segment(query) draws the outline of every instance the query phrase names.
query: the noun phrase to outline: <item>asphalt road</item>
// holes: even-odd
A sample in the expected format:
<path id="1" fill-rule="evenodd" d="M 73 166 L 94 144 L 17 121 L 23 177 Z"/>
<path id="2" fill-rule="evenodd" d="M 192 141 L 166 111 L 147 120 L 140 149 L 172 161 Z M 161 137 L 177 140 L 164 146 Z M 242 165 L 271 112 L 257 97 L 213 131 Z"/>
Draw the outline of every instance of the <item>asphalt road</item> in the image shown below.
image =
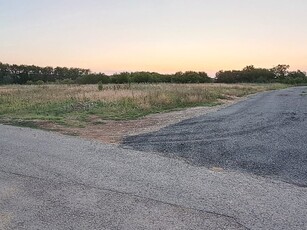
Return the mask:
<path id="1" fill-rule="evenodd" d="M 167 157 L 156 154 L 127 149 L 100 143 L 38 130 L 0 125 L 0 229 L 279 229 L 307 229 L 307 191 L 305 187 L 283 182 L 273 177 L 264 177 L 243 170 L 213 170 L 183 161 L 179 158 Z M 304 88 L 300 88 L 272 93 L 273 94 L 296 94 Z M 270 97 L 268 93 L 249 99 L 256 102 L 258 97 Z M 231 107 L 217 113 L 225 113 L 235 108 Z M 303 127 L 298 127 L 298 132 L 302 131 Z M 297 100 L 302 101 L 301 97 L 297 96 Z"/>
<path id="2" fill-rule="evenodd" d="M 192 119 L 167 127 L 156 132 L 127 138 L 125 144 L 137 150 L 155 152 L 167 156 L 181 158 L 196 166 L 219 167 L 229 170 L 236 170 L 274 178 L 300 186 L 307 187 L 307 87 L 299 87 L 264 93 L 252 97 L 235 105 L 211 114 Z"/>

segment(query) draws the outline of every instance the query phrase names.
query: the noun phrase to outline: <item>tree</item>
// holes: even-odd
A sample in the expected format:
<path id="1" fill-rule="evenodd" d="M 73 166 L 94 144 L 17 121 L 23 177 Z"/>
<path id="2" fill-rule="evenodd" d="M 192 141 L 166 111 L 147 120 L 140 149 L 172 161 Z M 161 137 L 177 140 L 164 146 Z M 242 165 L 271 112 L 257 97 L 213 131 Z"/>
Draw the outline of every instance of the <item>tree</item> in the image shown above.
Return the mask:
<path id="1" fill-rule="evenodd" d="M 280 80 L 285 79 L 285 78 L 289 72 L 288 73 L 288 69 L 291 67 L 288 65 L 284 65 L 284 64 L 282 65 L 280 64 L 276 66 L 271 69 L 271 71 L 275 74 L 276 78 L 276 79 Z"/>
<path id="2" fill-rule="evenodd" d="M 289 72 L 283 81 L 283 83 L 292 84 L 298 84 L 307 83 L 307 78 L 306 73 L 299 70 L 295 71 Z"/>
<path id="3" fill-rule="evenodd" d="M 255 67 L 252 65 L 248 65 L 250 66 L 245 66 L 247 67 L 243 68 L 243 71 L 250 72 L 255 70 Z"/>

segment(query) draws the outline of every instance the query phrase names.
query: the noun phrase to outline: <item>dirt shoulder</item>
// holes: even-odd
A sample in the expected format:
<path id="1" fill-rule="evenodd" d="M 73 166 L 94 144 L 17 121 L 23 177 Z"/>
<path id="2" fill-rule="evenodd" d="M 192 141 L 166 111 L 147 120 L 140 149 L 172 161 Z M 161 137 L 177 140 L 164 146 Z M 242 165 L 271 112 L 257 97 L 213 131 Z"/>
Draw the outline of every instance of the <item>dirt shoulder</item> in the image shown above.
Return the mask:
<path id="1" fill-rule="evenodd" d="M 90 121 L 86 126 L 81 128 L 69 127 L 63 126 L 49 122 L 37 122 L 37 125 L 41 128 L 62 133 L 63 134 L 74 135 L 79 136 L 83 138 L 97 140 L 106 143 L 119 144 L 123 138 L 132 135 L 136 135 L 156 131 L 164 127 L 180 122 L 180 121 L 203 115 L 221 109 L 245 99 L 246 98 L 233 98 L 233 100 L 227 100 L 219 101 L 223 104 L 217 106 L 209 107 L 199 107 L 189 108 L 177 111 L 168 112 L 149 115 L 139 119 L 133 120 L 118 121 L 108 120 L 103 120 L 100 118 L 93 116 Z"/>

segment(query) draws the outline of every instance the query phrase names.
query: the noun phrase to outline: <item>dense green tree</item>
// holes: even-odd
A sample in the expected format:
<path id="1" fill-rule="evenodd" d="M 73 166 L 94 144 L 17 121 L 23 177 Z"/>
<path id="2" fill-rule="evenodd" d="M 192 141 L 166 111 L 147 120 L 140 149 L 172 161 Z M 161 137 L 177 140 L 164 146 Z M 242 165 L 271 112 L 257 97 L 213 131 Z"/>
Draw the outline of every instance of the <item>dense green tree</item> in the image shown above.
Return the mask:
<path id="1" fill-rule="evenodd" d="M 102 73 L 97 73 L 99 74 L 90 74 L 78 77 L 75 81 L 78 84 L 98 84 L 100 81 L 102 84 L 106 84 L 109 83 L 109 77 L 106 75 Z"/>
<path id="2" fill-rule="evenodd" d="M 123 72 L 121 73 L 117 73 L 113 74 L 110 80 L 112 83 L 119 84 L 129 83 L 131 80 L 131 74 L 127 72 Z"/>
<path id="3" fill-rule="evenodd" d="M 269 83 L 273 82 L 290 83 L 301 82 L 299 83 L 305 82 L 307 83 L 306 77 L 306 73 L 300 72 L 302 71 L 290 72 L 288 71 L 289 67 L 288 65 L 279 65 L 271 69 L 257 68 L 251 65 L 252 66 L 247 66 L 241 70 L 221 71 L 217 72 L 216 75 L 215 82 L 222 83 Z"/>
<path id="4" fill-rule="evenodd" d="M 306 73 L 299 70 L 296 71 L 288 72 L 286 77 L 284 78 L 282 82 L 284 83 L 291 84 L 300 84 L 307 83 L 307 78 Z"/>

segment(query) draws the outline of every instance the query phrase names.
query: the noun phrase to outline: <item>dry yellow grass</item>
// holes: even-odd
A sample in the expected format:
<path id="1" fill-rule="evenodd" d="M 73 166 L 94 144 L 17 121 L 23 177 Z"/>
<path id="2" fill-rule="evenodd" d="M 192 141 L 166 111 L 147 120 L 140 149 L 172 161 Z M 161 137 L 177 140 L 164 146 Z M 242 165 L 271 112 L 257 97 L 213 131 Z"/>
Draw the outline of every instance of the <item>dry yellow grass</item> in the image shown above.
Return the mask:
<path id="1" fill-rule="evenodd" d="M 78 120 L 86 121 L 87 117 L 91 115 L 99 116 L 103 119 L 127 119 L 136 118 L 147 114 L 180 108 L 204 105 L 213 105 L 219 103 L 224 99 L 229 99 L 267 90 L 283 88 L 286 85 L 276 84 L 237 84 L 233 85 L 225 84 L 130 84 L 132 85 L 104 85 L 103 90 L 99 91 L 97 85 L 63 85 L 21 86 L 14 85 L 10 86 L 0 87 L 0 119 L 24 119 L 29 120 L 33 119 L 52 120 L 69 123 L 68 120 Z"/>

